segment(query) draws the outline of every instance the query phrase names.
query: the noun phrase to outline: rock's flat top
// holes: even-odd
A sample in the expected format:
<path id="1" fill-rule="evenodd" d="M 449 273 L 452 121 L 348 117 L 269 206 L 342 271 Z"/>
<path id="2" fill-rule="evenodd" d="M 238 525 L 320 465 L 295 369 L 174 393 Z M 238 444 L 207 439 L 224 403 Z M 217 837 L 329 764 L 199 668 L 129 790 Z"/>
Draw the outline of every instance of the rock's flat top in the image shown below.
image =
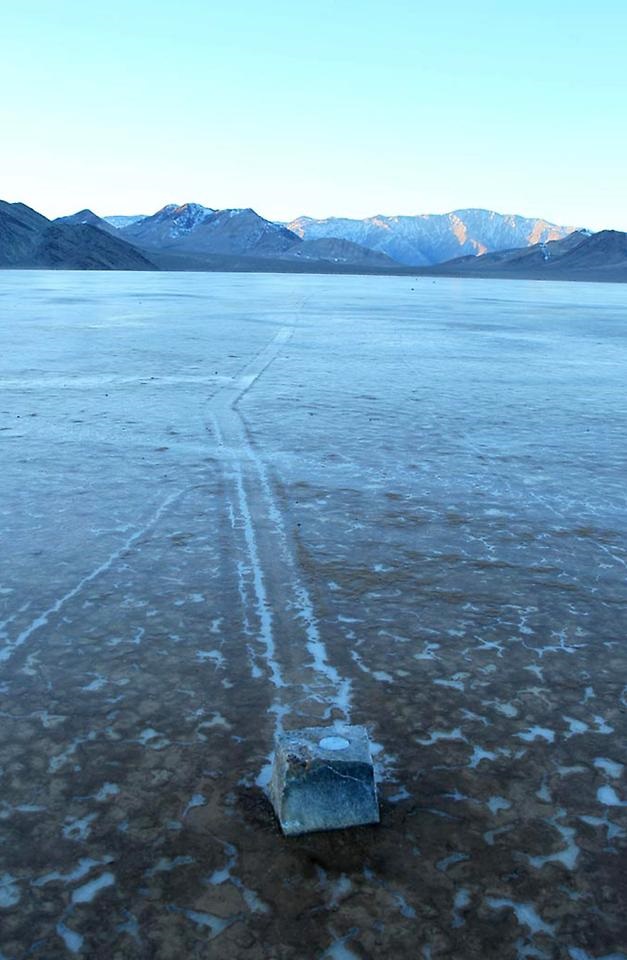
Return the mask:
<path id="1" fill-rule="evenodd" d="M 352 725 L 337 729 L 332 727 L 310 727 L 283 733 L 277 739 L 277 749 L 306 755 L 311 759 L 319 759 L 346 762 L 372 764 L 368 733 L 364 726 Z"/>

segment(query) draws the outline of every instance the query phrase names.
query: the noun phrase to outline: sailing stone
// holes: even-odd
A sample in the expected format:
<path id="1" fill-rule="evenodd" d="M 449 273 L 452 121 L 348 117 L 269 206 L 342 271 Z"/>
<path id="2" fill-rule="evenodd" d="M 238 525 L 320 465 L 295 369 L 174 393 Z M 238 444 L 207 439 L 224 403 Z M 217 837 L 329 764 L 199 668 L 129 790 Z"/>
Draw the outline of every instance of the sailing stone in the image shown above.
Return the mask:
<path id="1" fill-rule="evenodd" d="M 374 771 L 367 730 L 361 726 L 347 726 L 340 729 L 325 727 L 314 727 L 282 733 L 277 737 L 272 777 L 269 793 L 284 835 L 295 835 L 315 831 L 336 829 L 380 822 Z"/>

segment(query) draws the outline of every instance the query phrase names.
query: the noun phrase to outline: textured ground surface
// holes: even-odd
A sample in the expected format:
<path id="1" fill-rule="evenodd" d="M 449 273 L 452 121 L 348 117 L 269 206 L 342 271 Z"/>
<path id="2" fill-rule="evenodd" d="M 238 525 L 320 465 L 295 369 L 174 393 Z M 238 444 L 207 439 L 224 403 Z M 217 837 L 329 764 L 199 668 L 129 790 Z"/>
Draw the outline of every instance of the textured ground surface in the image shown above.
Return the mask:
<path id="1" fill-rule="evenodd" d="M 612 286 L 391 278 L 5 273 L 0 275 L 0 958 L 275 960 L 381 958 L 492 960 L 627 957 L 625 914 L 627 654 L 626 644 L 627 291 Z M 379 827 L 284 839 L 264 794 L 274 731 L 345 720 L 367 725 L 378 753 L 382 821 Z"/>

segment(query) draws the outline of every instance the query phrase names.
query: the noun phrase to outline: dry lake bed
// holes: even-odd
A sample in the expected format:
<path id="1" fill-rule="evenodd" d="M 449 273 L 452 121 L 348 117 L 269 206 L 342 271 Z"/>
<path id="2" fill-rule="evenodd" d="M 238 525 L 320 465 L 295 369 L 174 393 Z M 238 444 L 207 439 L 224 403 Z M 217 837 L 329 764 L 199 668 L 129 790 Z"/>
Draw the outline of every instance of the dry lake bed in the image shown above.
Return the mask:
<path id="1" fill-rule="evenodd" d="M 2 272 L 0 287 L 0 959 L 149 960 L 405 960 L 618 960 L 627 957 L 627 287 L 606 285 L 399 278 L 247 275 Z M 348 722 L 367 726 L 374 745 L 381 807 L 381 825 L 284 839 L 265 793 L 276 731 Z"/>

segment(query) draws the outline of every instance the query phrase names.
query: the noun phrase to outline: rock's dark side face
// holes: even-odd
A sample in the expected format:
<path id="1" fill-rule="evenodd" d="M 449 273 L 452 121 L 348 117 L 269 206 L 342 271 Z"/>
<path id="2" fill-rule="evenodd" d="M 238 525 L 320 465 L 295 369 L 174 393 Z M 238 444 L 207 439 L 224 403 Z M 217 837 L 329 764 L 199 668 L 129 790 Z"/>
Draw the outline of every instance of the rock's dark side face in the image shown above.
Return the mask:
<path id="1" fill-rule="evenodd" d="M 379 812 L 374 774 L 367 732 L 364 727 L 350 726 L 338 731 L 327 727 L 308 728 L 283 734 L 277 740 L 273 774 L 270 790 L 275 811 L 285 835 L 294 835 L 321 830 L 328 830 L 379 822 Z"/>

